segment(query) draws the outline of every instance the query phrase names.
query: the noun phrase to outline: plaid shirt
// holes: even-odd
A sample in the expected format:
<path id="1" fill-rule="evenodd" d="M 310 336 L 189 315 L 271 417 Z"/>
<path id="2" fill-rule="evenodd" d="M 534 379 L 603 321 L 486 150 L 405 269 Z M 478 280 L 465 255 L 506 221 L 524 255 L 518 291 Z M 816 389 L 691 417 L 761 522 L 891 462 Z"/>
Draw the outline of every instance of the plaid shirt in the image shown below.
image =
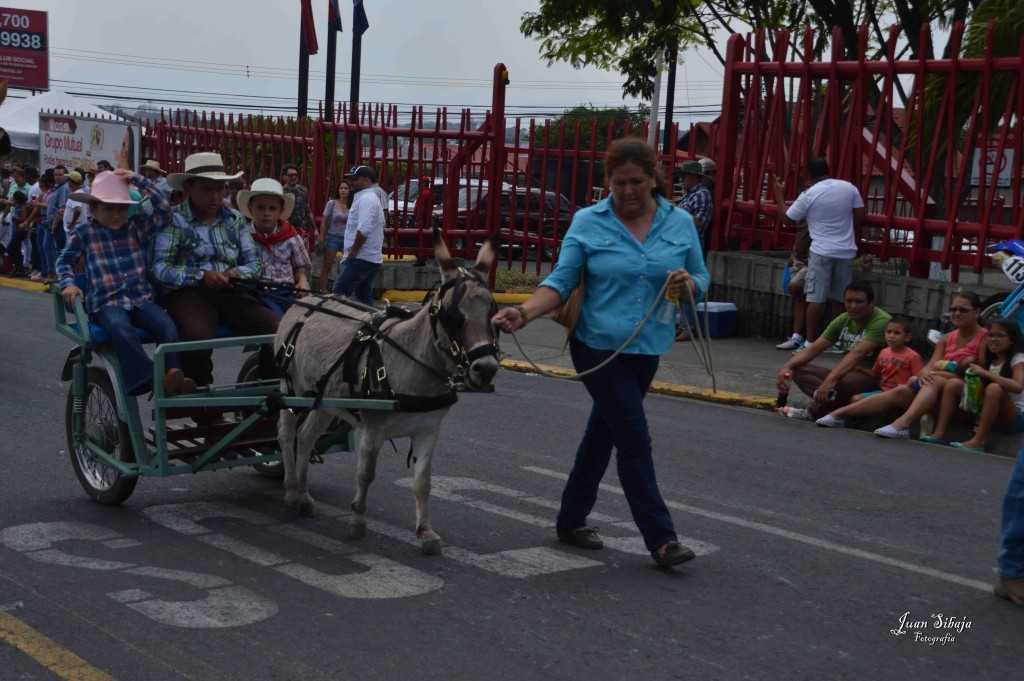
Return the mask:
<path id="1" fill-rule="evenodd" d="M 254 241 L 256 249 L 260 256 L 264 266 L 261 281 L 274 284 L 295 284 L 295 271 L 302 270 L 307 274 L 312 270 L 312 264 L 306 248 L 300 236 L 292 237 L 276 243 L 269 249 L 259 242 Z M 255 232 L 255 227 L 250 223 L 251 234 Z M 281 227 L 276 226 L 274 232 L 280 231 Z"/>
<path id="2" fill-rule="evenodd" d="M 66 247 L 57 258 L 56 269 L 61 290 L 75 284 L 74 265 L 84 254 L 84 267 L 89 289 L 84 302 L 87 311 L 92 315 L 104 306 L 115 306 L 124 309 L 131 309 L 153 299 L 153 290 L 147 279 L 143 259 L 145 243 L 148 233 L 169 223 L 173 216 L 173 210 L 170 205 L 148 180 L 136 175 L 132 181 L 150 197 L 154 209 L 151 217 L 141 213 L 129 219 L 123 228 L 116 230 L 111 229 L 94 220 L 76 227 L 68 233 Z"/>
<path id="3" fill-rule="evenodd" d="M 710 227 L 713 205 L 713 199 L 711 193 L 707 187 L 702 182 L 687 192 L 686 196 L 681 200 L 678 206 L 690 213 L 698 223 L 698 231 L 703 234 Z"/>
<path id="4" fill-rule="evenodd" d="M 193 215 L 190 202 L 186 201 L 174 209 L 173 219 L 159 229 L 152 231 L 149 242 L 148 257 L 150 275 L 159 288 L 172 290 L 201 285 L 203 269 L 223 272 L 233 269 L 242 280 L 259 280 L 263 267 L 243 217 L 229 208 L 222 206 L 213 224 L 205 224 Z"/>

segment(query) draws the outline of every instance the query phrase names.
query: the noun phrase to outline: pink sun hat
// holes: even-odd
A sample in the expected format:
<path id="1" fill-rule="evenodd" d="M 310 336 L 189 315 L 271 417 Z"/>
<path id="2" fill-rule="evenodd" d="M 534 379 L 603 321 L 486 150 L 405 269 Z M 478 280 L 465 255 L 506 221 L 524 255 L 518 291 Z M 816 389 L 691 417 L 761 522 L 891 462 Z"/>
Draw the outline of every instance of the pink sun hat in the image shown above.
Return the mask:
<path id="1" fill-rule="evenodd" d="M 90 191 L 80 191 L 70 194 L 68 198 L 72 200 L 85 202 L 96 201 L 108 204 L 121 205 L 135 205 L 142 202 L 131 198 L 128 181 L 110 171 L 104 171 L 95 176 Z"/>

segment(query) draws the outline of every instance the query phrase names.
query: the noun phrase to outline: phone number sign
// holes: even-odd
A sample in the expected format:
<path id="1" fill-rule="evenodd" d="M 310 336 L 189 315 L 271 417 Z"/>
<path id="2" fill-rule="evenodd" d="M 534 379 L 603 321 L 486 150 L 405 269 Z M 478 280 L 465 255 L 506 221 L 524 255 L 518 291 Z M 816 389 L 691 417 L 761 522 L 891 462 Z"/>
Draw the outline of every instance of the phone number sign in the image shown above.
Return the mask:
<path id="1" fill-rule="evenodd" d="M 43 90 L 49 89 L 48 19 L 47 12 L 0 7 L 0 79 L 6 79 L 12 88 Z"/>

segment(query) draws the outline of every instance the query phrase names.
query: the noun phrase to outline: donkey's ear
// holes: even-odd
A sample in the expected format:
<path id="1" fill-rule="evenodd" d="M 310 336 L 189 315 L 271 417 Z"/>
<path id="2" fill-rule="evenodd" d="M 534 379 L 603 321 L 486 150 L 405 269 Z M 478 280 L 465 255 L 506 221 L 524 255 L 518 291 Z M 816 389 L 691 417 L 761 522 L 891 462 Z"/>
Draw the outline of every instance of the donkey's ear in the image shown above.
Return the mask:
<path id="1" fill-rule="evenodd" d="M 495 232 L 486 239 L 483 246 L 478 253 L 477 259 L 473 269 L 487 277 L 499 250 L 500 238 L 500 234 Z"/>
<path id="2" fill-rule="evenodd" d="M 442 278 L 446 280 L 455 276 L 457 272 L 457 268 L 453 262 L 451 255 L 443 238 L 440 228 L 436 226 L 433 227 L 434 247 L 434 254 L 439 266 Z"/>

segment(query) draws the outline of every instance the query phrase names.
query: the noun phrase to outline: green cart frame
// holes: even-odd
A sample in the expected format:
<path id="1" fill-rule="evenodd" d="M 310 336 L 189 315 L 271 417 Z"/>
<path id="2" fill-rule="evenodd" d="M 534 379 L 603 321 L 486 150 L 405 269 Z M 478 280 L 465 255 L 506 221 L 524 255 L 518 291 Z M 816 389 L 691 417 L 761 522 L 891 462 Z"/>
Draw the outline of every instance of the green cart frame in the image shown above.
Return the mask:
<path id="1" fill-rule="evenodd" d="M 75 343 L 67 358 L 60 378 L 71 383 L 67 397 L 66 422 L 68 449 L 77 477 L 90 499 L 113 506 L 128 500 L 141 476 L 160 477 L 250 465 L 267 477 L 281 477 L 283 472 L 276 434 L 277 415 L 267 408 L 268 396 L 281 385 L 277 379 L 261 380 L 256 377 L 256 353 L 246 361 L 235 384 L 203 386 L 192 395 L 165 396 L 162 380 L 154 380 L 152 403 L 154 427 L 144 429 L 137 398 L 127 394 L 117 357 L 111 345 L 93 341 L 81 299 L 75 299 L 74 324 L 68 322 L 68 313 L 57 286 L 52 288 L 57 331 Z M 166 353 L 205 349 L 244 348 L 272 343 L 273 335 L 231 337 L 157 345 L 153 354 L 155 376 L 163 377 Z M 313 455 L 353 450 L 353 432 L 343 423 L 318 440 Z M 398 401 L 342 398 L 324 398 L 323 408 L 398 410 Z M 277 406 L 299 410 L 312 408 L 314 398 L 282 397 Z M 224 422 L 201 427 L 181 422 L 198 414 L 227 416 Z"/>

